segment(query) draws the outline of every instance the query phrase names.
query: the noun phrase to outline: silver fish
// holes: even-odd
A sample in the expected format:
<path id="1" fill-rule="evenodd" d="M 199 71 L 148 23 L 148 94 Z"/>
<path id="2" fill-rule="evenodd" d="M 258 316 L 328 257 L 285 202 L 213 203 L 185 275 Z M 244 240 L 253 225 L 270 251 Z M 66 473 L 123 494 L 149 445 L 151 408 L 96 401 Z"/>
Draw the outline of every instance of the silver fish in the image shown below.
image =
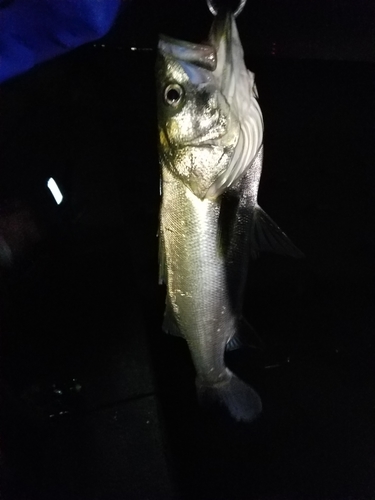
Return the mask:
<path id="1" fill-rule="evenodd" d="M 257 196 L 262 166 L 263 148 L 263 117 L 258 103 L 253 73 L 246 69 L 242 48 L 234 18 L 229 14 L 224 17 L 215 17 L 207 44 L 196 44 L 160 36 L 157 63 L 157 96 L 162 198 L 160 216 L 160 279 L 168 286 L 163 330 L 181 336 L 187 340 L 197 375 L 196 382 L 198 398 L 204 406 L 222 406 L 238 421 L 252 421 L 261 413 L 262 405 L 258 394 L 229 370 L 224 363 L 224 353 L 229 342 L 234 341 L 240 325 L 243 293 L 246 281 L 249 256 L 263 250 L 296 256 L 300 255 L 297 249 L 258 205 Z"/>

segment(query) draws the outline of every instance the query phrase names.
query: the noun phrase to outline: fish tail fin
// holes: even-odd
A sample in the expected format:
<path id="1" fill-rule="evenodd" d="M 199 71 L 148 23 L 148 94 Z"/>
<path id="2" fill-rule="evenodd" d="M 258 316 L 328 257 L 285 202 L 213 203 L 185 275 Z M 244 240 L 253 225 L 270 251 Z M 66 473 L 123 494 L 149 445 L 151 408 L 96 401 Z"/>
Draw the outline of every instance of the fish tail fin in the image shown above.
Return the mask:
<path id="1" fill-rule="evenodd" d="M 255 420 L 262 412 L 262 405 L 260 397 L 254 389 L 227 370 L 231 377 L 223 382 L 215 384 L 209 385 L 202 384 L 198 378 L 196 382 L 198 400 L 201 406 L 210 412 L 222 412 L 223 408 L 235 421 L 249 423 Z"/>

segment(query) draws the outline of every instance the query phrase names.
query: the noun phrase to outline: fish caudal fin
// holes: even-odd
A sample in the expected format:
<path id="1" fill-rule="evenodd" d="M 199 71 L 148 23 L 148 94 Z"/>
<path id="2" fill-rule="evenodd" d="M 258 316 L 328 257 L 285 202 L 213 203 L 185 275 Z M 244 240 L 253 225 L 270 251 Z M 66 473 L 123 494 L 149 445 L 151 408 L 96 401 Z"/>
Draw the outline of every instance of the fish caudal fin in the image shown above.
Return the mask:
<path id="1" fill-rule="evenodd" d="M 296 247 L 286 235 L 266 213 L 262 208 L 257 205 L 254 207 L 251 246 L 251 253 L 252 257 L 257 257 L 259 252 L 263 251 L 275 253 L 296 258 L 303 258 L 304 254 Z"/>
<path id="2" fill-rule="evenodd" d="M 221 411 L 224 409 L 235 421 L 249 423 L 255 420 L 262 413 L 262 405 L 261 400 L 257 392 L 244 382 L 238 378 L 228 370 L 231 376 L 226 381 L 211 385 L 205 385 L 197 379 L 196 383 L 198 400 L 203 408 L 211 412 Z"/>

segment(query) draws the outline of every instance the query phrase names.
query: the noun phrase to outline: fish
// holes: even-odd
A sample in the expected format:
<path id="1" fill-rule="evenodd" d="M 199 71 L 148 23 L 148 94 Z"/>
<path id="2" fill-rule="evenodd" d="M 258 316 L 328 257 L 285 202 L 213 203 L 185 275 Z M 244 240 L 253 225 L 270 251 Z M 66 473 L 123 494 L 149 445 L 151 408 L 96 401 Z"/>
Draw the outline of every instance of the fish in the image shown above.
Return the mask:
<path id="1" fill-rule="evenodd" d="M 205 409 L 223 412 L 238 422 L 252 422 L 262 413 L 262 403 L 260 397 L 254 389 L 234 374 L 225 364 L 225 351 L 238 342 L 238 335 L 244 323 L 242 307 L 250 257 L 256 257 L 260 251 L 270 251 L 299 258 L 302 254 L 258 204 L 257 199 L 263 159 L 263 119 L 253 73 L 246 68 L 244 54 L 234 17 L 230 12 L 215 17 L 206 43 L 196 43 L 179 40 L 163 35 L 159 37 L 156 70 L 157 113 L 159 138 L 159 159 L 161 171 L 161 198 L 159 232 L 159 280 L 166 285 L 166 301 L 163 325 L 164 332 L 186 338 L 196 373 L 195 381 L 198 401 Z"/>

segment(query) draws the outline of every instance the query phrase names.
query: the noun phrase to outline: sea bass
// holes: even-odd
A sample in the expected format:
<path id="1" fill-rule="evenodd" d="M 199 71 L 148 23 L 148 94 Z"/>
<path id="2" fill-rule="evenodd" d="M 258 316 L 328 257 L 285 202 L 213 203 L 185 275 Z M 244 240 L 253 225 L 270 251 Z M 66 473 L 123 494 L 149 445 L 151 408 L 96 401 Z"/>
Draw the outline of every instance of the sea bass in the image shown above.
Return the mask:
<path id="1" fill-rule="evenodd" d="M 166 307 L 163 328 L 166 332 L 182 336 L 187 340 L 196 372 L 196 383 L 198 398 L 205 407 L 219 406 L 225 408 L 234 419 L 240 421 L 252 421 L 261 413 L 262 405 L 259 396 L 252 388 L 232 373 L 225 365 L 224 354 L 228 343 L 234 341 L 240 325 L 243 293 L 246 280 L 249 256 L 263 250 L 298 256 L 299 252 L 285 235 L 257 204 L 257 196 L 262 166 L 263 148 L 263 121 L 252 73 L 246 69 L 243 52 L 234 17 L 229 15 L 215 17 L 207 44 L 196 44 L 160 36 L 157 63 L 157 95 L 162 197 L 160 215 L 160 278 L 167 286 Z"/>

